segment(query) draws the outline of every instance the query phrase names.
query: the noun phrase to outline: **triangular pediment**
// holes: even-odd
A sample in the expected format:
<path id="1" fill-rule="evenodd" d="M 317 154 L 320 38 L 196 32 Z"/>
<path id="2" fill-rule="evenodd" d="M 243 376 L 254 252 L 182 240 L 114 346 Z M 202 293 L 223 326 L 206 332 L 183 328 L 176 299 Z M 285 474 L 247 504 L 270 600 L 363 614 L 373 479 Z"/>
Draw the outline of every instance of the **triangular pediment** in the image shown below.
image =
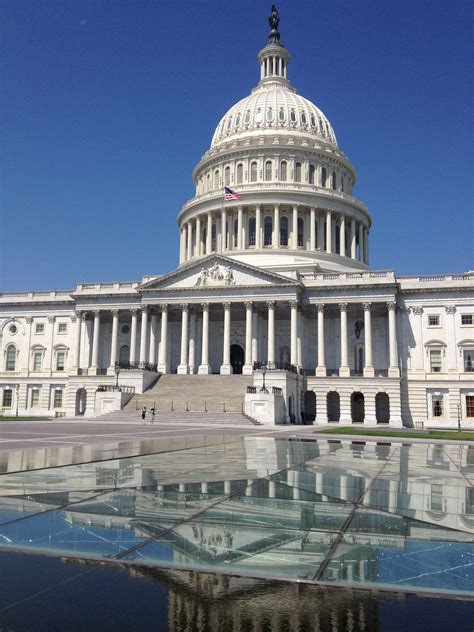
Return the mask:
<path id="1" fill-rule="evenodd" d="M 266 271 L 251 265 L 237 261 L 221 255 L 213 254 L 192 262 L 158 278 L 149 280 L 139 286 L 137 290 L 154 290 L 192 288 L 246 287 L 253 286 L 259 287 L 266 286 L 291 286 L 300 285 L 297 281 L 276 273 Z"/>

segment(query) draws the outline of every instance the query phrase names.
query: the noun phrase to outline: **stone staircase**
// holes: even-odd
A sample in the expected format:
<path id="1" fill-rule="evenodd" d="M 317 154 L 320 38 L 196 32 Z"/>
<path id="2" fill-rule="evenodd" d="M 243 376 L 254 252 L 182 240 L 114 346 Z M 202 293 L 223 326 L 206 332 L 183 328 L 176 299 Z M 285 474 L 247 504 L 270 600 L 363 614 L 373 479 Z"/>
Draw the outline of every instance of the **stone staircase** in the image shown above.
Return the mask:
<path id="1" fill-rule="evenodd" d="M 148 412 L 153 405 L 156 411 L 155 422 L 164 421 L 180 423 L 188 422 L 199 423 L 251 424 L 260 425 L 244 414 L 244 400 L 247 387 L 253 384 L 252 376 L 234 375 L 230 376 L 214 375 L 161 375 L 157 382 L 144 393 L 135 395 L 127 404 L 122 411 L 101 416 L 100 420 L 131 421 L 140 420 L 140 412 L 145 405 Z M 151 418 L 148 413 L 145 421 L 150 422 Z"/>

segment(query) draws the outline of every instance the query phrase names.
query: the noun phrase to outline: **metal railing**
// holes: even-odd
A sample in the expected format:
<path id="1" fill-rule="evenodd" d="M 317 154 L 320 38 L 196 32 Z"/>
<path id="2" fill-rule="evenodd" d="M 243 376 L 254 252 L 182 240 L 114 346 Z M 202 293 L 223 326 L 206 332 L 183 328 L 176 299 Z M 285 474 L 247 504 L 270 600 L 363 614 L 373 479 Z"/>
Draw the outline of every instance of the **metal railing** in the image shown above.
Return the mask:
<path id="1" fill-rule="evenodd" d="M 136 362 L 129 362 L 127 363 L 123 362 L 119 363 L 120 369 L 123 370 L 144 370 L 153 372 L 157 372 L 157 364 L 153 363 L 145 362 L 140 362 L 134 361 Z"/>

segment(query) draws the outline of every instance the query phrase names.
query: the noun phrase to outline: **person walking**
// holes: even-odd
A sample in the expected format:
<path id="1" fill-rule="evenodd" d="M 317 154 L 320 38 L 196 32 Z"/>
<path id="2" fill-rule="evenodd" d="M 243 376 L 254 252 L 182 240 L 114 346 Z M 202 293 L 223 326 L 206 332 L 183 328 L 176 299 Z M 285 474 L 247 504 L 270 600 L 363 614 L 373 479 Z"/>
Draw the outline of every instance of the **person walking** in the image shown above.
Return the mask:
<path id="1" fill-rule="evenodd" d="M 146 410 L 146 406 L 145 405 L 142 409 L 141 413 L 141 417 L 143 421 L 145 421 L 147 409 Z"/>
<path id="2" fill-rule="evenodd" d="M 155 408 L 154 406 L 150 409 L 151 419 L 151 423 L 155 422 L 154 421 L 155 415 Z"/>

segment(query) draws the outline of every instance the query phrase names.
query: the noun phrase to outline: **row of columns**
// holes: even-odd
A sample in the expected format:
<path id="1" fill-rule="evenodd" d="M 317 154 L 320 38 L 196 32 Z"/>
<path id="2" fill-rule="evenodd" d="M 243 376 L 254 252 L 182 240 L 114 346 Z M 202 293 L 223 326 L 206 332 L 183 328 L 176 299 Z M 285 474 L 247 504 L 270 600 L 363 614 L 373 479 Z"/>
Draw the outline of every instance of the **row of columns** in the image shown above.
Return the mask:
<path id="1" fill-rule="evenodd" d="M 248 230 L 248 216 L 244 212 L 243 206 L 238 206 L 237 211 L 223 207 L 219 214 L 209 211 L 205 219 L 199 216 L 186 222 L 181 226 L 180 237 L 180 263 L 215 252 L 224 252 L 249 248 L 250 235 L 246 235 L 244 220 Z M 305 238 L 303 248 L 313 251 L 323 251 L 329 254 L 340 254 L 368 264 L 368 227 L 354 218 L 347 217 L 343 214 L 336 214 L 328 209 L 323 215 L 314 205 L 309 211 L 309 241 Z M 288 248 L 298 250 L 298 225 L 299 209 L 294 204 L 288 217 Z M 251 248 L 260 249 L 264 248 L 264 216 L 261 205 L 255 205 L 255 242 Z M 272 220 L 272 239 L 271 248 L 277 249 L 281 247 L 280 229 L 281 225 L 280 204 L 273 207 Z M 202 229 L 205 221 L 207 227 L 206 240 L 202 240 Z M 336 253 L 336 229 L 339 229 L 339 249 Z M 212 243 L 212 228 L 215 224 L 215 247 Z M 237 236 L 233 235 L 235 219 L 237 219 Z M 348 242 L 346 244 L 346 231 Z"/>
<path id="2" fill-rule="evenodd" d="M 196 311 L 190 312 L 189 303 L 181 304 L 181 329 L 180 362 L 177 370 L 179 374 L 188 374 L 196 364 Z M 248 300 L 245 304 L 245 363 L 243 367 L 243 374 L 251 374 L 253 370 L 253 363 L 258 361 L 258 340 L 256 335 L 258 314 L 254 308 L 254 303 Z M 141 331 L 138 362 L 146 363 L 148 358 L 154 359 L 156 355 L 156 340 L 157 318 L 156 312 L 151 314 L 151 327 L 148 328 L 148 308 L 141 308 Z M 300 315 L 297 301 L 290 301 L 290 365 L 299 366 L 301 356 L 301 337 L 297 334 L 301 330 Z M 396 307 L 394 302 L 388 302 L 389 346 L 389 376 L 399 376 L 395 311 Z M 349 376 L 347 317 L 348 303 L 340 303 L 338 307 L 340 312 L 340 376 Z M 324 320 L 325 305 L 321 303 L 316 305 L 317 313 L 317 359 L 316 376 L 326 376 Z M 371 303 L 367 302 L 363 304 L 364 314 L 365 350 L 364 376 L 372 377 L 374 373 L 372 343 Z M 231 331 L 231 302 L 223 302 L 224 320 L 222 363 L 220 369 L 221 374 L 232 374 L 230 359 Z M 201 307 L 202 317 L 202 342 L 201 363 L 198 369 L 198 373 L 207 374 L 211 372 L 209 361 L 209 303 L 203 303 Z M 275 366 L 275 301 L 267 301 L 267 362 L 269 367 Z M 167 357 L 168 323 L 168 305 L 160 305 L 161 315 L 161 342 L 159 346 L 158 371 L 168 373 Z M 96 309 L 93 314 L 92 358 L 90 368 L 92 372 L 97 371 L 99 367 L 98 358 L 101 323 L 101 311 Z M 112 310 L 112 333 L 109 369 L 113 369 L 118 359 L 119 310 Z M 85 327 L 86 313 L 82 313 L 76 320 L 76 331 L 73 367 L 79 368 L 82 331 Z M 137 362 L 136 349 L 138 309 L 131 309 L 130 364 Z"/>

